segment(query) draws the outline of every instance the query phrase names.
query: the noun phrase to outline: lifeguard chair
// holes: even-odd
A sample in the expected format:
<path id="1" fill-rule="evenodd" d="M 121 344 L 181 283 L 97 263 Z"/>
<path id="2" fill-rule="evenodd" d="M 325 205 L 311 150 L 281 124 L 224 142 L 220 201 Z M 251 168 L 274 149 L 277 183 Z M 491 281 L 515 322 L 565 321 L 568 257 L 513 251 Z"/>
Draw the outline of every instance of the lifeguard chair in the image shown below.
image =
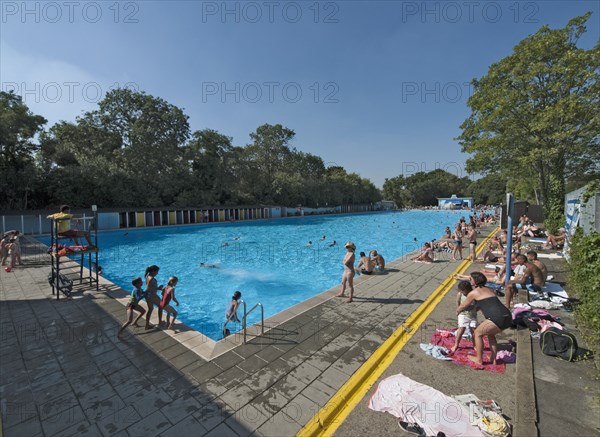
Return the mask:
<path id="1" fill-rule="evenodd" d="M 61 293 L 68 297 L 71 295 L 73 281 L 61 273 L 61 258 L 63 260 L 80 256 L 80 261 L 79 280 L 81 285 L 84 280 L 84 265 L 87 261 L 88 274 L 87 279 L 91 288 L 95 283 L 97 291 L 99 289 L 98 282 L 98 259 L 97 212 L 96 205 L 92 205 L 92 215 L 88 216 L 63 218 L 51 218 L 50 237 L 50 246 L 49 253 L 51 257 L 51 271 L 48 277 L 49 282 L 52 287 L 52 292 L 58 300 Z M 58 235 L 59 223 L 66 220 L 77 220 L 90 234 L 93 244 L 87 246 L 63 244 L 69 241 L 74 243 L 77 237 Z"/>

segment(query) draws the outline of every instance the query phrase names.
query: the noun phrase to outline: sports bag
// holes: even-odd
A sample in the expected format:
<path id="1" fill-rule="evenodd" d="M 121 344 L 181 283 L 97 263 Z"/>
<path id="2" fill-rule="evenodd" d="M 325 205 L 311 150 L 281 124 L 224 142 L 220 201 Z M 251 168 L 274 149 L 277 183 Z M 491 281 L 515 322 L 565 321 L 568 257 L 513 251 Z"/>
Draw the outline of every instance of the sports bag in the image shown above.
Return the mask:
<path id="1" fill-rule="evenodd" d="M 573 334 L 557 328 L 551 327 L 542 333 L 540 339 L 540 346 L 543 353 L 550 356 L 556 356 L 568 361 L 572 361 L 576 356 L 578 348 L 577 340 Z"/>

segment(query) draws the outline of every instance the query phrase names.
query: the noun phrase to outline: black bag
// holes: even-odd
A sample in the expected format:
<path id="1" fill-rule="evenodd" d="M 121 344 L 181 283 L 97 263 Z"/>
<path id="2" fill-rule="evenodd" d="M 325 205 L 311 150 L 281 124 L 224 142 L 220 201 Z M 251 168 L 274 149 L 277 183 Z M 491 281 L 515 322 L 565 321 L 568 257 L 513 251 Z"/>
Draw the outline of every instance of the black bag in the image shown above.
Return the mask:
<path id="1" fill-rule="evenodd" d="M 71 294 L 73 287 L 73 281 L 68 278 L 63 274 L 58 274 L 58 290 L 64 294 L 69 297 Z M 56 276 L 54 272 L 51 272 L 48 276 L 48 281 L 51 286 L 56 286 Z"/>
<path id="2" fill-rule="evenodd" d="M 542 333 L 540 339 L 540 346 L 543 353 L 550 356 L 557 356 L 564 360 L 571 361 L 576 357 L 578 348 L 577 340 L 573 334 L 557 328 L 552 327 Z"/>

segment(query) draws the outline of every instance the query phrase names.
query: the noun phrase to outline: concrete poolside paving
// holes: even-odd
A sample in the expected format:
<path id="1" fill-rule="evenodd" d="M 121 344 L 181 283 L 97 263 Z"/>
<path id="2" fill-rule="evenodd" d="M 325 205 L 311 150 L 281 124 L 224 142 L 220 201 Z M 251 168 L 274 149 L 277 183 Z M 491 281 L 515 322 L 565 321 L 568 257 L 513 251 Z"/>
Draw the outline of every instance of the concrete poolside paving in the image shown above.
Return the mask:
<path id="1" fill-rule="evenodd" d="M 507 364 L 505 373 L 501 374 L 478 370 L 465 366 L 433 359 L 422 352 L 418 343 L 429 343 L 432 333 L 439 328 L 454 328 L 456 324 L 456 295 L 455 286 L 429 316 L 416 335 L 411 339 L 351 413 L 335 431 L 335 436 L 375 435 L 380 436 L 407 436 L 412 435 L 400 429 L 397 418 L 389 414 L 368 409 L 369 399 L 383 379 L 400 373 L 416 381 L 434 388 L 449 396 L 473 393 L 481 399 L 494 399 L 500 406 L 513 427 L 513 436 L 522 437 L 538 436 L 545 437 L 567 436 L 590 437 L 600 435 L 600 404 L 597 397 L 600 390 L 600 385 L 593 359 L 569 362 L 542 354 L 538 339 L 531 337 L 528 330 L 507 329 L 498 338 L 499 345 L 507 344 L 511 339 L 517 343 L 517 364 Z M 552 314 L 559 316 L 568 331 L 576 335 L 579 346 L 585 348 L 585 341 L 578 329 L 573 314 L 560 310 L 550 310 Z M 553 282 L 566 283 L 564 259 L 540 258 L 554 277 Z M 433 408 L 422 413 L 439 417 L 447 413 L 450 422 L 455 416 L 453 411 Z M 466 272 L 478 271 L 482 264 L 472 264 Z M 522 292 L 517 296 L 522 303 L 527 302 L 526 295 Z"/>
<path id="2" fill-rule="evenodd" d="M 443 259 L 431 265 L 419 264 L 403 259 L 390 263 L 387 274 L 357 278 L 355 303 L 345 304 L 343 299 L 333 297 L 288 320 L 276 321 L 264 335 L 252 339 L 207 361 L 196 353 L 198 337 L 188 331 L 176 338 L 161 331 L 130 330 L 118 341 L 116 332 L 125 315 L 124 305 L 114 298 L 117 287 L 103 282 L 99 293 L 83 285 L 73 299 L 55 301 L 47 281 L 49 266 L 31 244 L 31 257 L 24 253 L 25 266 L 10 273 L 0 272 L 0 315 L 2 322 L 0 344 L 0 392 L 3 433 L 8 436 L 93 435 L 216 435 L 244 435 L 285 436 L 294 435 L 320 410 L 363 363 L 458 265 Z M 428 375 L 435 377 L 435 360 L 413 351 L 407 358 Z M 344 434 L 341 426 L 339 435 L 358 435 L 360 428 L 350 428 Z M 338 288 L 328 291 L 332 297 Z"/>
<path id="3" fill-rule="evenodd" d="M 178 340 L 159 330 L 145 332 L 140 329 L 128 331 L 119 342 L 116 332 L 125 315 L 124 305 L 110 296 L 116 286 L 103 284 L 99 293 L 84 284 L 74 298 L 55 301 L 47 281 L 49 267 L 38 255 L 31 264 L 23 243 L 25 267 L 0 275 L 1 293 L 0 310 L 2 321 L 0 376 L 4 435 L 169 435 L 173 434 L 216 435 L 294 435 L 329 399 L 370 355 L 440 283 L 457 264 L 444 261 L 432 265 L 418 264 L 401 260 L 391 263 L 386 274 L 357 278 L 355 303 L 345 304 L 345 299 L 332 298 L 270 329 L 265 335 L 253 339 L 209 361 L 204 360 Z M 332 297 L 337 289 L 329 291 Z"/>

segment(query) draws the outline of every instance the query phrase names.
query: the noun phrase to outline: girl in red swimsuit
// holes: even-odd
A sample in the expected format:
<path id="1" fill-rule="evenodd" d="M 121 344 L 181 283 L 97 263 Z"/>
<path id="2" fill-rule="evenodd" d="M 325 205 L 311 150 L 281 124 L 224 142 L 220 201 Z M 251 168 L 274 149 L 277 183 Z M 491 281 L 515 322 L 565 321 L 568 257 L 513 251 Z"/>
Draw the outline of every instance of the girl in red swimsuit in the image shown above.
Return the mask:
<path id="1" fill-rule="evenodd" d="M 172 276 L 169 280 L 167 286 L 164 288 L 160 305 L 160 311 L 165 310 L 167 313 L 167 320 L 166 318 L 167 329 L 172 329 L 176 333 L 180 331 L 174 330 L 173 327 L 177 315 L 177 311 L 169 304 L 172 299 L 179 307 L 179 303 L 175 296 L 175 287 L 178 281 L 178 277 Z M 170 320 L 170 315 L 174 316 L 172 320 Z"/>

